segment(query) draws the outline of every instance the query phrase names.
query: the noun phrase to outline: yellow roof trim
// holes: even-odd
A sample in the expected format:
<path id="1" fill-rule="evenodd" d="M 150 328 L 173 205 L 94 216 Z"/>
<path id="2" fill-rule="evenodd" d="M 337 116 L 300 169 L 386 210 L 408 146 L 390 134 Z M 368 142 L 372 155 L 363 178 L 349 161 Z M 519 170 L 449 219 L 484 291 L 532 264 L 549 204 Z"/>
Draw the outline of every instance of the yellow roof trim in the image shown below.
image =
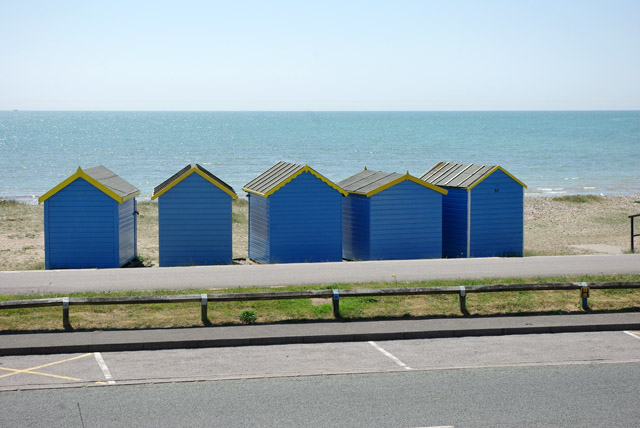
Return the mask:
<path id="1" fill-rule="evenodd" d="M 139 190 L 125 198 L 118 195 L 110 189 L 99 182 L 84 172 L 80 166 L 78 170 L 72 175 L 47 192 L 43 195 L 39 197 L 38 202 L 41 203 L 54 195 L 74 181 L 79 178 L 82 178 L 115 200 L 120 204 L 134 198 L 140 194 Z"/>
<path id="2" fill-rule="evenodd" d="M 304 167 L 283 181 L 266 193 L 262 193 L 247 189 L 243 187 L 242 190 L 246 192 L 256 194 L 263 197 L 267 198 L 290 182 L 298 176 L 304 172 L 309 172 L 317 178 L 324 182 L 337 191 L 345 196 L 347 195 L 347 192 L 342 189 L 338 186 L 320 174 L 307 165 L 304 166 Z"/>
<path id="3" fill-rule="evenodd" d="M 245 192 L 258 195 L 264 197 L 268 197 L 263 193 L 251 190 L 249 190 L 244 187 L 242 187 L 241 190 Z"/>
<path id="4" fill-rule="evenodd" d="M 493 168 L 487 173 L 479 180 L 469 187 L 467 189 L 468 193 L 470 191 L 488 177 L 496 171 L 499 170 L 506 174 L 508 176 L 522 186 L 524 187 L 522 188 L 527 188 L 527 187 L 523 182 L 519 180 L 503 168 L 502 167 L 498 165 Z"/>
<path id="5" fill-rule="evenodd" d="M 123 201 L 121 203 L 128 201 L 132 199 L 133 199 L 141 194 L 139 190 L 135 192 L 135 193 L 124 198 L 119 198 Z"/>
<path id="6" fill-rule="evenodd" d="M 220 183 L 213 179 L 196 168 L 192 168 L 173 181 L 170 185 L 164 188 L 156 194 L 152 195 L 151 200 L 155 200 L 169 190 L 193 173 L 196 173 L 203 178 L 233 198 L 238 200 L 238 195 L 220 184 Z"/>
<path id="7" fill-rule="evenodd" d="M 440 187 L 424 181 L 420 179 L 410 175 L 407 170 L 407 173 L 396 179 L 367 193 L 352 192 L 350 193 L 365 195 L 363 196 L 370 197 L 374 195 L 398 184 L 404 181 L 411 181 L 422 186 L 430 189 L 440 193 L 444 195 L 448 195 L 448 190 L 444 189 Z"/>

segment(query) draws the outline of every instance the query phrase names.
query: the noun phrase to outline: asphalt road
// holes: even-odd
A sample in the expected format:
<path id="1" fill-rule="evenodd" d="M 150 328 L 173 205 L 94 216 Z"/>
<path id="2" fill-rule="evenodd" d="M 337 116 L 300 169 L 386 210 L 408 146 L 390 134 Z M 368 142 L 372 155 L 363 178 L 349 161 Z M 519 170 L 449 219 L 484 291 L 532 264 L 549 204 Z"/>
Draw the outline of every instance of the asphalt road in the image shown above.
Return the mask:
<path id="1" fill-rule="evenodd" d="M 98 427 L 128 426 L 145 427 L 171 426 L 248 427 L 426 427 L 434 426 L 471 427 L 636 427 L 640 416 L 637 398 L 640 394 L 640 363 L 627 364 L 518 367 L 453 370 L 291 378 L 254 379 L 220 382 L 204 382 L 79 389 L 1 393 L 3 412 L 0 417 L 1 426 Z"/>
<path id="2" fill-rule="evenodd" d="M 117 291 L 171 289 L 210 289 L 255 286 L 272 286 L 318 284 L 353 283 L 377 281 L 390 282 L 420 281 L 425 280 L 556 276 L 563 275 L 640 274 L 640 254 L 620 255 L 565 256 L 545 257 L 449 259 L 383 261 L 294 264 L 209 266 L 161 268 L 149 268 L 0 272 L 0 294 L 65 293 L 92 291 Z"/>
<path id="3" fill-rule="evenodd" d="M 515 427 L 546 426 L 598 427 L 637 426 L 640 415 L 637 399 L 640 394 L 640 336 L 637 331 L 564 334 L 322 344 L 117 353 L 0 357 L 0 404 L 0 426 L 92 426 L 197 426 L 414 427 L 446 426 L 463 427 L 506 426 Z"/>

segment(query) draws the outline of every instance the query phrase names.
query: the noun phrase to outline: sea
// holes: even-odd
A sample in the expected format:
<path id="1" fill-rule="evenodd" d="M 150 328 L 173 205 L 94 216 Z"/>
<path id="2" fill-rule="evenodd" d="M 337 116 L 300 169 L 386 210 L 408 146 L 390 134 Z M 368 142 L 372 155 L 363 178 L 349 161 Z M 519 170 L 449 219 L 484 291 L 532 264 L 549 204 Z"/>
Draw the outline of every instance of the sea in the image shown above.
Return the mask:
<path id="1" fill-rule="evenodd" d="M 527 196 L 579 194 L 619 195 L 640 193 L 640 111 L 460 112 L 200 112 L 0 111 L 0 198 L 37 203 L 37 198 L 82 167 L 104 165 L 141 190 L 141 199 L 149 199 L 154 187 L 188 164 L 198 163 L 234 188 L 242 196 L 242 186 L 280 160 L 308 165 L 332 181 L 338 182 L 364 169 L 404 173 L 420 176 L 439 161 L 500 165 L 525 184 Z"/>

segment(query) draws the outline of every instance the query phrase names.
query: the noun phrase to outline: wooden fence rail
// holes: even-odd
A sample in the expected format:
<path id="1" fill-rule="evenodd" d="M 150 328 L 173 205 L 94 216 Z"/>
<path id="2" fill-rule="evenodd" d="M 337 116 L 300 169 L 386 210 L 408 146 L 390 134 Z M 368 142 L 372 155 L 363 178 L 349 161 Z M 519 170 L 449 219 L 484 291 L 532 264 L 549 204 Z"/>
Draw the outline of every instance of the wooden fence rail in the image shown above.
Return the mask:
<path id="1" fill-rule="evenodd" d="M 65 297 L 42 299 L 31 299 L 7 301 L 0 301 L 0 309 L 13 309 L 43 307 L 62 306 L 63 310 L 63 324 L 64 328 L 70 328 L 69 317 L 69 306 L 82 305 L 154 304 L 200 302 L 202 322 L 208 325 L 207 306 L 209 302 L 249 301 L 318 298 L 328 298 L 332 300 L 334 316 L 340 319 L 339 298 L 360 297 L 370 297 L 457 294 L 459 297 L 460 311 L 466 315 L 466 294 L 471 293 L 532 291 L 555 291 L 579 290 L 583 309 L 588 310 L 587 300 L 591 289 L 635 289 L 640 288 L 640 282 L 568 282 L 564 283 L 519 284 L 502 284 L 444 287 L 387 288 L 377 289 L 313 290 L 253 293 L 198 294 L 192 295 L 135 296 L 93 297 Z"/>

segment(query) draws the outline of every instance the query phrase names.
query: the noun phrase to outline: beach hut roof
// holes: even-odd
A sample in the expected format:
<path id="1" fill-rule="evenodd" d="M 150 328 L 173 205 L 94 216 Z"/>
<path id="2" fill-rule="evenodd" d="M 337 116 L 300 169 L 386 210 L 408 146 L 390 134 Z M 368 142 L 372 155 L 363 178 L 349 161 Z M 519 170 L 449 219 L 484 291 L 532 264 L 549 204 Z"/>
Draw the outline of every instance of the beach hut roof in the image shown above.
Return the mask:
<path id="1" fill-rule="evenodd" d="M 447 187 L 462 188 L 468 191 L 472 189 L 485 179 L 499 169 L 526 189 L 525 184 L 498 165 L 491 165 L 471 164 L 448 162 L 438 162 L 436 165 L 422 175 L 420 179 L 438 186 Z"/>
<path id="2" fill-rule="evenodd" d="M 140 190 L 135 187 L 104 166 L 101 165 L 83 170 L 80 166 L 75 173 L 63 181 L 43 195 L 38 200 L 40 204 L 58 192 L 77 179 L 82 178 L 118 202 L 121 203 L 134 198 L 140 194 Z"/>
<path id="3" fill-rule="evenodd" d="M 338 183 L 340 187 L 349 193 L 364 195 L 368 197 L 372 196 L 401 182 L 406 181 L 411 181 L 438 192 L 446 195 L 448 192 L 444 189 L 410 175 L 408 172 L 404 174 L 376 171 L 364 169 L 358 173 Z"/>
<path id="4" fill-rule="evenodd" d="M 311 168 L 307 165 L 304 165 L 280 161 L 245 185 L 242 190 L 249 193 L 253 193 L 264 197 L 268 197 L 304 172 L 310 173 L 336 190 L 346 196 L 346 192 L 338 186 Z"/>
<path id="5" fill-rule="evenodd" d="M 156 187 L 155 187 L 151 198 L 152 200 L 156 199 L 193 173 L 197 174 L 235 199 L 238 199 L 237 195 L 232 187 L 198 164 L 192 163 L 185 167 Z"/>

